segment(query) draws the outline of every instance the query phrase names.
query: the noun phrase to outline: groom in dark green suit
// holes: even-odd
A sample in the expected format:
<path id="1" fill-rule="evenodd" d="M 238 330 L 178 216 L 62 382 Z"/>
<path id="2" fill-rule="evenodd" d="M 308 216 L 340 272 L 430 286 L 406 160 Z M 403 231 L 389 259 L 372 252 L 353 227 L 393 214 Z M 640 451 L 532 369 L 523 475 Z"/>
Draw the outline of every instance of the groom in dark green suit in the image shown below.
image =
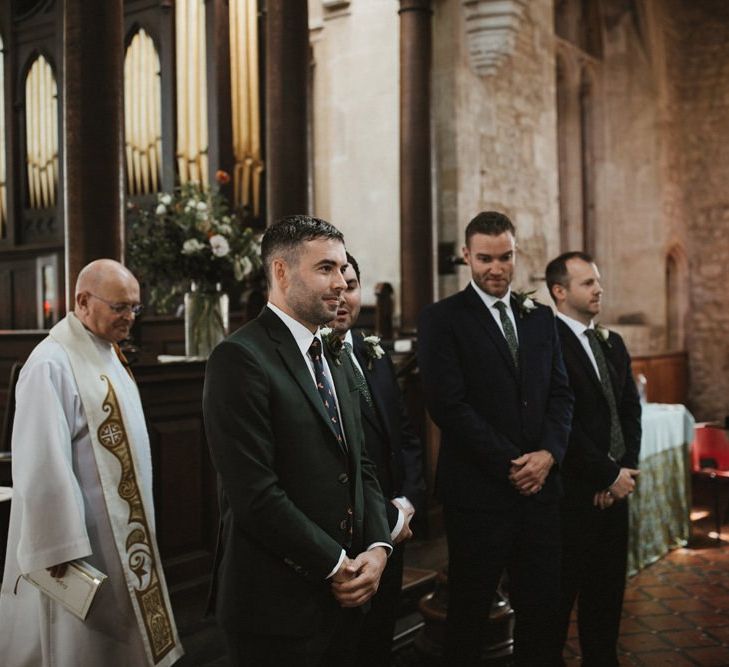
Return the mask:
<path id="1" fill-rule="evenodd" d="M 233 665 L 316 665 L 352 663 L 362 616 L 361 608 L 375 593 L 391 547 L 383 500 L 373 466 L 364 453 L 357 388 L 344 370 L 337 352 L 322 344 L 318 326 L 334 319 L 346 283 L 341 275 L 348 264 L 342 234 L 327 222 L 306 216 L 288 216 L 267 229 L 262 242 L 262 257 L 269 288 L 269 302 L 260 315 L 220 344 L 208 360 L 204 393 L 204 413 L 207 436 L 220 485 L 222 527 L 213 586 L 216 616 L 225 634 Z"/>

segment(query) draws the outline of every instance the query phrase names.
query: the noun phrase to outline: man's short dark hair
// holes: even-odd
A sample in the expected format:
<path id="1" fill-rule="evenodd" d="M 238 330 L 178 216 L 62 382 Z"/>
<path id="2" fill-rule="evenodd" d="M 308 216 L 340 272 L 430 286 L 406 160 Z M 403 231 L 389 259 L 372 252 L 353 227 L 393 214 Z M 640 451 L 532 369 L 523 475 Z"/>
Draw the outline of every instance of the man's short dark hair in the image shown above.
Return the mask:
<path id="1" fill-rule="evenodd" d="M 331 224 L 321 219 L 305 215 L 289 215 L 278 220 L 265 231 L 261 243 L 261 259 L 269 285 L 272 285 L 271 262 L 275 256 L 284 256 L 288 262 L 295 263 L 297 259 L 296 251 L 303 242 L 321 239 L 333 239 L 344 243 L 343 234 Z"/>
<path id="2" fill-rule="evenodd" d="M 514 236 L 516 235 L 515 228 L 512 222 L 505 214 L 495 211 L 484 211 L 475 216 L 467 225 L 465 233 L 465 242 L 467 247 L 471 237 L 476 234 L 483 234 L 491 236 L 498 236 L 505 232 L 509 232 Z"/>
<path id="3" fill-rule="evenodd" d="M 352 266 L 355 272 L 358 283 L 361 283 L 360 276 L 360 269 L 358 263 L 354 257 L 348 252 L 346 253 L 348 264 Z"/>
<path id="4" fill-rule="evenodd" d="M 550 261 L 545 270 L 546 283 L 551 297 L 556 302 L 552 289 L 556 285 L 569 286 L 569 272 L 567 266 L 567 262 L 572 259 L 578 259 L 591 264 L 595 262 L 592 256 L 582 251 L 569 251 L 562 254 Z"/>

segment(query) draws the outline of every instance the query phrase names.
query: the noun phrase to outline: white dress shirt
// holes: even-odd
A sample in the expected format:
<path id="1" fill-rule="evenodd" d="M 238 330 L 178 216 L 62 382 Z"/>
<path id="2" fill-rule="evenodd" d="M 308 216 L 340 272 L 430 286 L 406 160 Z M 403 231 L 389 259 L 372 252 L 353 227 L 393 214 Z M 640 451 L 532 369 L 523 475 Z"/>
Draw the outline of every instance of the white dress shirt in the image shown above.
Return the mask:
<path id="1" fill-rule="evenodd" d="M 575 335 L 588 356 L 598 378 L 600 379 L 599 369 L 593 352 L 590 346 L 588 337 L 585 332 L 594 329 L 594 323 L 592 320 L 588 326 L 576 320 L 557 311 L 557 316 L 570 328 Z"/>
<path id="2" fill-rule="evenodd" d="M 500 301 L 505 303 L 507 307 L 506 312 L 513 325 L 514 332 L 518 343 L 518 331 L 513 311 L 510 304 L 511 288 L 509 287 L 505 295 L 500 298 L 495 297 L 486 293 L 476 284 L 474 280 L 471 280 L 471 285 L 483 302 L 489 312 L 493 318 L 502 334 L 505 337 L 499 309 L 496 307 L 496 303 Z"/>

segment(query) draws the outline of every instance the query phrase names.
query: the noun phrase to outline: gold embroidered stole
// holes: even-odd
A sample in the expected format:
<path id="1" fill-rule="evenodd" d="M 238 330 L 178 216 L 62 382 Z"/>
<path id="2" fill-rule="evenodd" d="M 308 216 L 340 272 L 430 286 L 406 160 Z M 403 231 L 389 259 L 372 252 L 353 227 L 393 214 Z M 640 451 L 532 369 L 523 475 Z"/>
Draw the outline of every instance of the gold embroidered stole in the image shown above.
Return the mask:
<path id="1" fill-rule="evenodd" d="M 105 366 L 87 331 L 72 312 L 50 331 L 49 335 L 62 345 L 67 352 L 88 421 L 90 435 L 108 514 L 128 589 L 150 665 L 162 667 L 173 664 L 183 653 L 175 625 L 156 541 L 151 529 L 152 507 L 147 507 L 139 484 L 137 455 L 124 421 L 124 411 L 110 378 L 104 371 Z"/>

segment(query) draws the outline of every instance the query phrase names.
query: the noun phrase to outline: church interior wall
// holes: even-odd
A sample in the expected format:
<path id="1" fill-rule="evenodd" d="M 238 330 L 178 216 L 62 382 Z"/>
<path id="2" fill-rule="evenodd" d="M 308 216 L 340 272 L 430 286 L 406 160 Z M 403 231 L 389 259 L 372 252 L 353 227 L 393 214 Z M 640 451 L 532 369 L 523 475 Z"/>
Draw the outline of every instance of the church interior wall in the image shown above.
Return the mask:
<path id="1" fill-rule="evenodd" d="M 348 3 L 329 11 L 320 0 L 309 0 L 309 18 L 313 57 L 312 147 L 313 151 L 313 212 L 339 227 L 344 233 L 348 249 L 356 256 L 362 270 L 363 304 L 375 304 L 374 287 L 377 282 L 391 282 L 397 296 L 400 292 L 399 169 L 399 29 L 398 4 L 392 0 L 371 0 Z"/>
<path id="2" fill-rule="evenodd" d="M 674 168 L 680 183 L 690 281 L 690 301 L 688 321 L 686 328 L 690 378 L 690 406 L 698 419 L 721 419 L 729 413 L 729 347 L 726 333 L 729 328 L 729 291 L 725 288 L 729 280 L 729 193 L 726 186 L 729 176 L 729 153 L 726 149 L 729 138 L 729 9 L 726 3 L 709 0 L 692 3 L 674 1 L 670 3 L 671 21 L 670 32 L 675 45 L 669 64 L 673 92 L 675 121 L 678 143 Z"/>
<path id="3" fill-rule="evenodd" d="M 481 75 L 475 70 L 469 56 L 462 3 L 453 0 L 439 5 L 434 18 L 435 62 L 434 116 L 437 152 L 437 208 L 442 241 L 452 241 L 460 251 L 467 222 L 481 210 L 494 209 L 506 212 L 516 224 L 519 250 L 515 282 L 515 289 L 540 289 L 540 299 L 546 301 L 548 297 L 541 281 L 545 264 L 559 249 L 556 134 L 555 71 L 551 0 L 529 2 L 522 15 L 513 51 L 492 74 Z M 463 287 L 469 280 L 468 268 L 460 268 L 457 285 Z M 441 285 L 441 293 L 454 291 L 451 280 Z M 452 40 L 452 61 L 448 60 L 448 43 Z M 448 66 L 454 69 L 449 77 Z"/>

